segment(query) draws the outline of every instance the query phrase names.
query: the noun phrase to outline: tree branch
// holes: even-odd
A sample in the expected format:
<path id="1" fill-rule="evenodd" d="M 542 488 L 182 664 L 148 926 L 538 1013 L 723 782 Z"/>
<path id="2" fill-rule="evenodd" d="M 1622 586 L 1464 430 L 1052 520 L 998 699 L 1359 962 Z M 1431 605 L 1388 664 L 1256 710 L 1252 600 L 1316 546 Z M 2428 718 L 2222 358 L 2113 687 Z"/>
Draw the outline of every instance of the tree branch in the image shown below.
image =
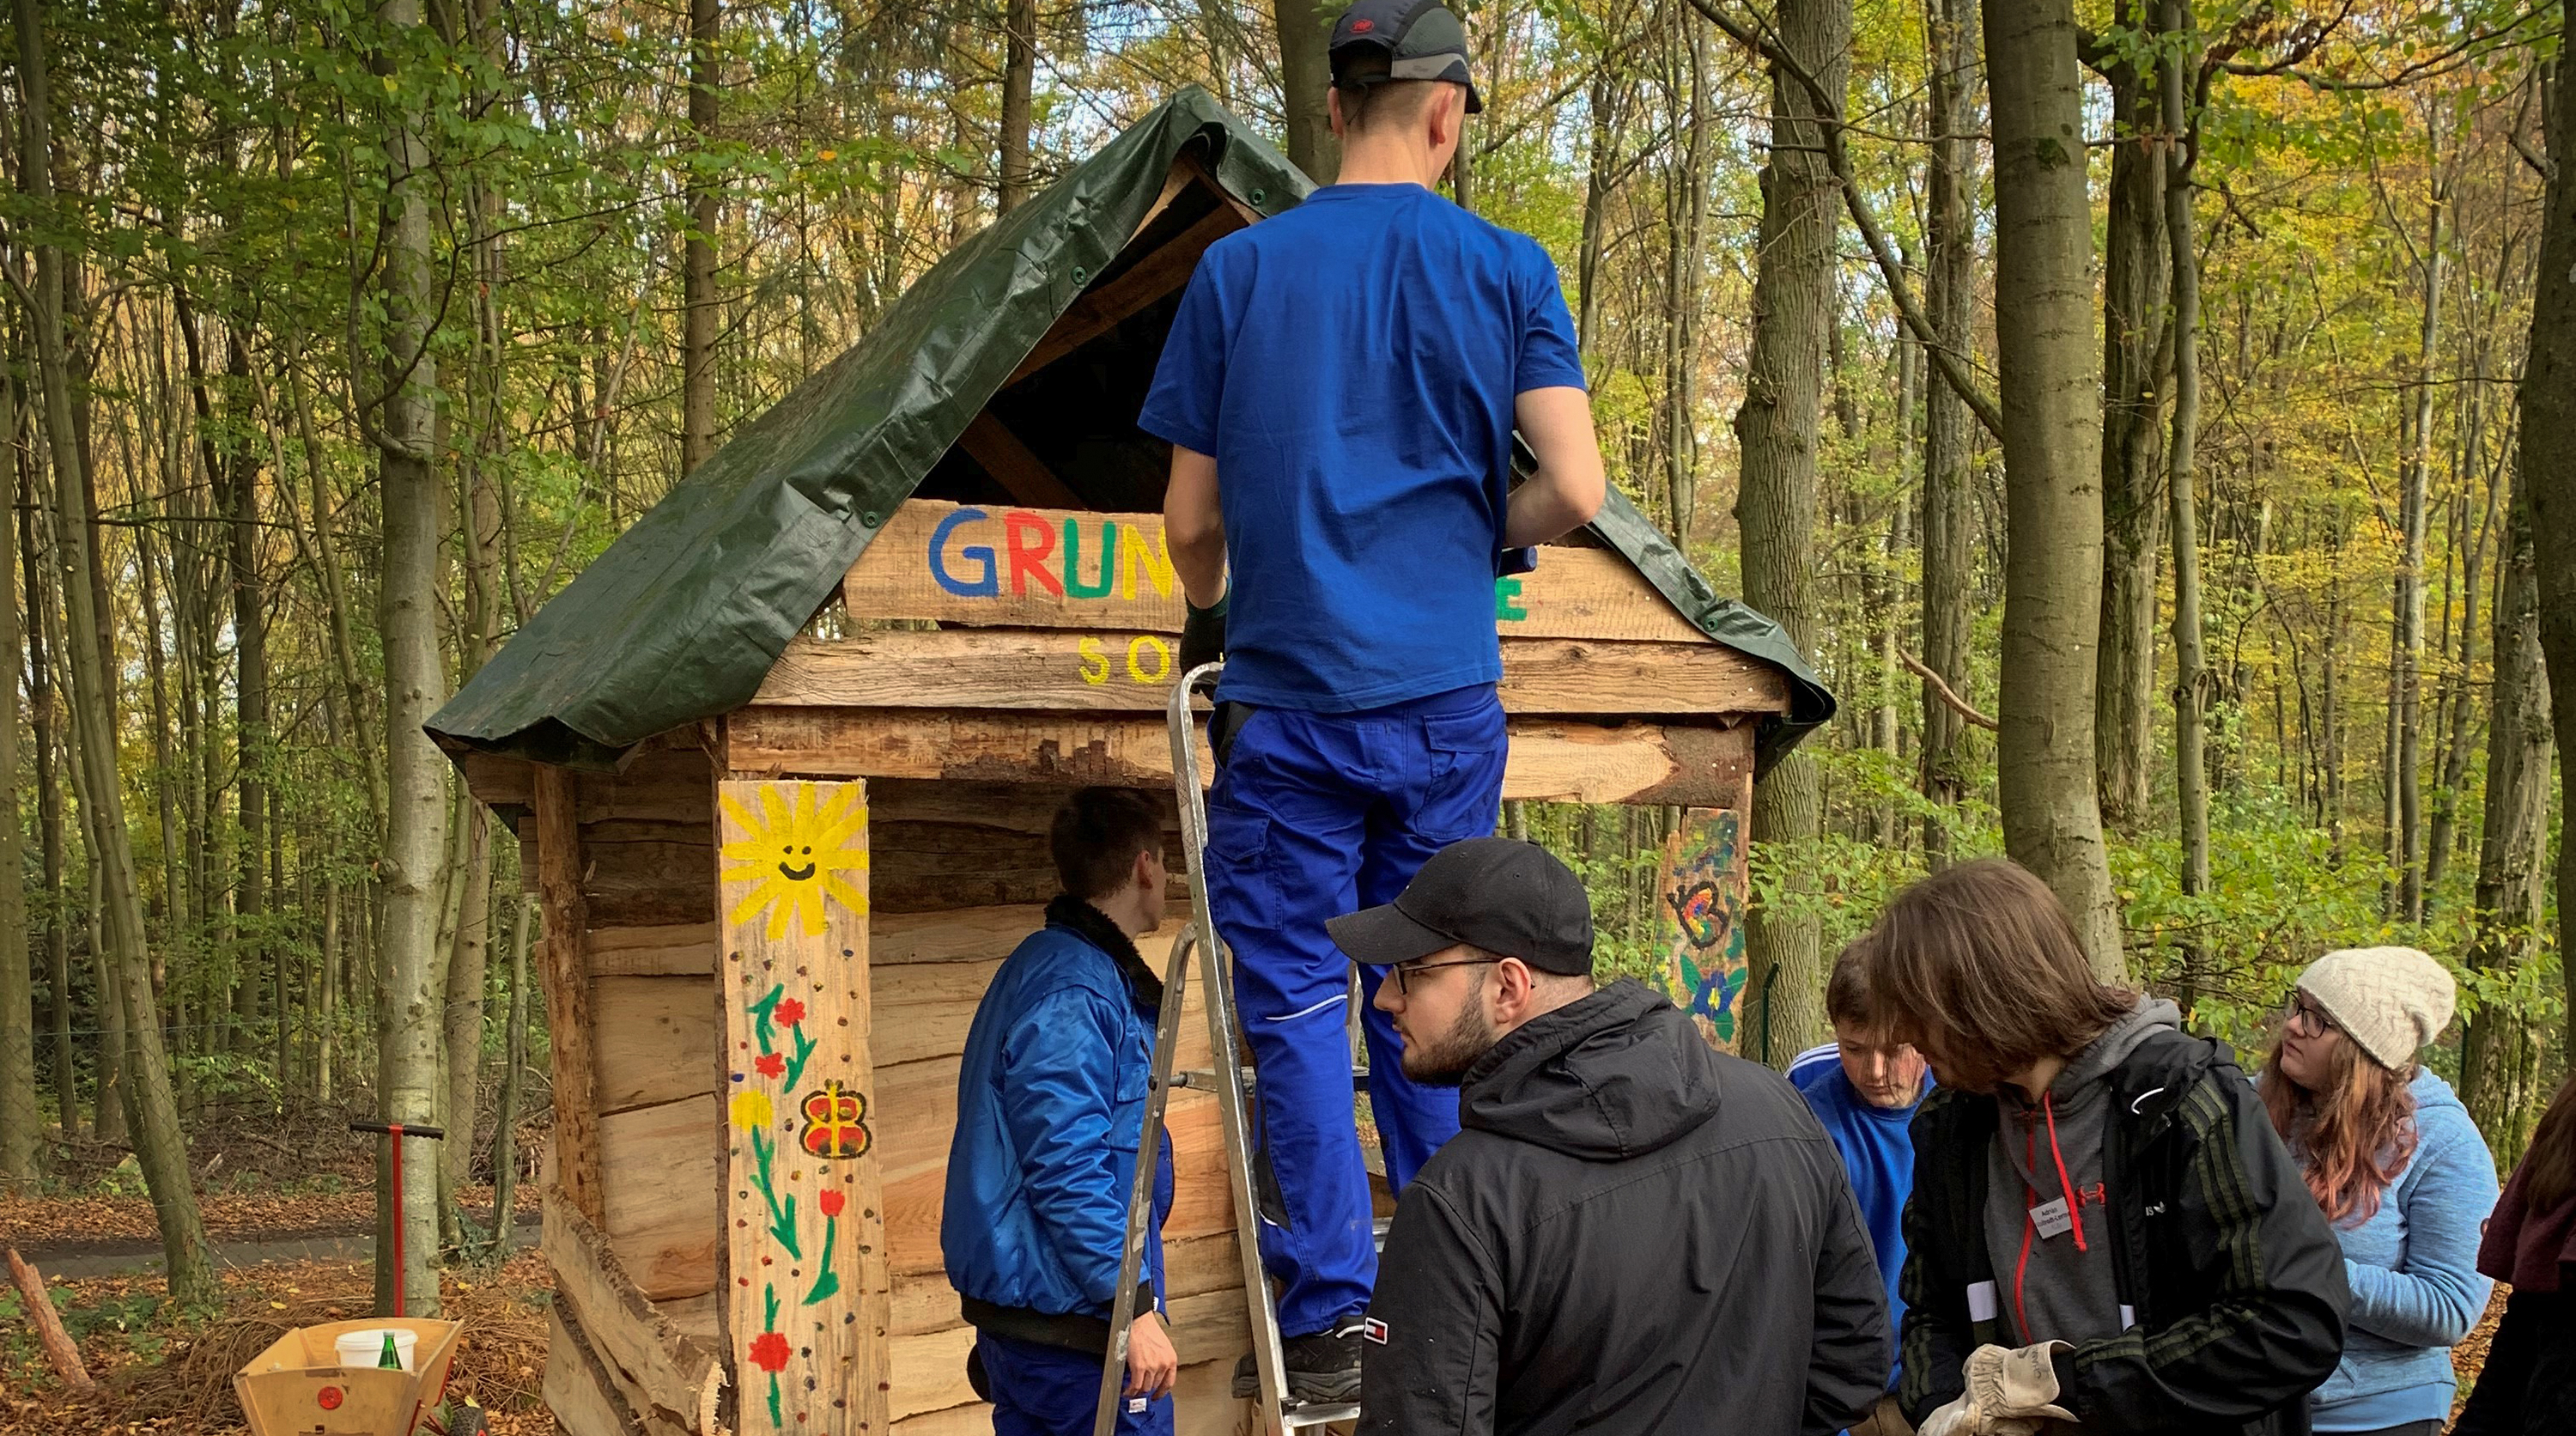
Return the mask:
<path id="1" fill-rule="evenodd" d="M 1945 680 L 1910 653 L 1898 648 L 1897 656 L 1904 667 L 1924 681 L 1935 697 L 1970 724 L 1992 731 L 2000 731 L 1997 721 L 1976 709 L 1952 690 Z"/>
<path id="2" fill-rule="evenodd" d="M 1726 16 L 1712 0 L 1689 0 L 1693 7 L 1731 39 L 1765 59 L 1800 86 L 1814 105 L 1828 167 L 1843 192 L 1847 210 L 1866 243 L 1900 317 L 1949 384 L 1987 432 L 2001 443 L 2003 421 L 1995 400 L 1981 389 L 1962 356 L 1943 343 L 1906 282 L 1902 265 L 1853 176 L 1845 141 L 1841 104 L 1787 51 Z"/>

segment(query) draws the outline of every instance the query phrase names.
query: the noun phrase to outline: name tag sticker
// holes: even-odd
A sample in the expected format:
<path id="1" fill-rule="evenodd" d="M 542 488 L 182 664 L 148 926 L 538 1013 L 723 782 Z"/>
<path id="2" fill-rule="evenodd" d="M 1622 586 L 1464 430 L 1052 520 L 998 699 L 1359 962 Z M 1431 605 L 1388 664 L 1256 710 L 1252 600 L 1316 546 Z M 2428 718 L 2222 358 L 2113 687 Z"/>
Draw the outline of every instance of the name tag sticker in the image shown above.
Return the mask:
<path id="1" fill-rule="evenodd" d="M 2055 1238 L 2073 1230 L 2073 1220 L 2068 1203 L 2061 1197 L 2028 1209 L 2028 1215 L 2038 1235 L 2043 1239 Z"/>

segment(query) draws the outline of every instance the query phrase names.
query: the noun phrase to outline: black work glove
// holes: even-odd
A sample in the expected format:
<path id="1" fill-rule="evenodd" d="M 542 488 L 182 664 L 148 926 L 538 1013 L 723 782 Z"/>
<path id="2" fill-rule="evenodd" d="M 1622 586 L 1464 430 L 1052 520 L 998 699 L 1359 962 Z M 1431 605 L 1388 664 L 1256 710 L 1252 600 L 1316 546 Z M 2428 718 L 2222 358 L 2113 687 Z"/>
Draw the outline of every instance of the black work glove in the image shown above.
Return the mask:
<path id="1" fill-rule="evenodd" d="M 1217 660 L 1225 652 L 1225 631 L 1230 592 L 1211 607 L 1201 608 L 1185 600 L 1186 616 L 1179 651 L 1179 666 L 1183 673 Z"/>

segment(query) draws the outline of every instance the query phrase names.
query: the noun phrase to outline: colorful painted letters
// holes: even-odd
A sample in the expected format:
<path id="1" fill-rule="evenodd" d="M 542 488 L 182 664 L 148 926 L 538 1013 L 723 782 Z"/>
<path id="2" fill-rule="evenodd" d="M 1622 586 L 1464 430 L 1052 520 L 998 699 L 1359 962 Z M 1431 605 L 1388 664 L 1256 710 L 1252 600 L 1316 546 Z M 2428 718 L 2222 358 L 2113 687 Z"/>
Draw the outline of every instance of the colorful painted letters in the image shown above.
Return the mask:
<path id="1" fill-rule="evenodd" d="M 1032 590 L 1070 600 L 1136 599 L 1141 586 L 1166 599 L 1178 591 L 1162 531 L 1108 517 L 1065 516 L 1059 527 L 1043 515 L 1020 508 L 1002 511 L 1003 546 L 999 556 L 989 543 L 973 541 L 989 532 L 974 527 L 994 520 L 992 513 L 969 505 L 946 514 L 932 532 L 925 556 L 927 570 L 944 591 L 959 598 L 998 597 L 1004 593 L 1005 572 L 1010 595 L 1027 596 Z M 1096 558 L 1085 564 L 1086 550 L 1096 547 Z"/>

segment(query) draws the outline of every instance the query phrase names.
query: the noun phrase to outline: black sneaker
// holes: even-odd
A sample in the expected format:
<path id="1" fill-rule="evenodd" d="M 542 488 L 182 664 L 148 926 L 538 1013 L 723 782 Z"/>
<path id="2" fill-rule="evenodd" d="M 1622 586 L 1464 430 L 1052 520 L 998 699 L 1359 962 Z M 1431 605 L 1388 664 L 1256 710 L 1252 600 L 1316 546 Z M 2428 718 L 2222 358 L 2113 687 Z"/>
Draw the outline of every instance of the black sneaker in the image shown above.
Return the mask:
<path id="1" fill-rule="evenodd" d="M 1364 1321 L 1358 1314 L 1342 1317 L 1324 1331 L 1287 1339 L 1282 1343 L 1289 1404 L 1339 1403 L 1357 1400 L 1361 1389 L 1360 1339 Z M 1238 1362 L 1233 1375 L 1233 1396 L 1250 1399 L 1258 1389 L 1257 1367 L 1252 1353 L 1246 1353 Z"/>

